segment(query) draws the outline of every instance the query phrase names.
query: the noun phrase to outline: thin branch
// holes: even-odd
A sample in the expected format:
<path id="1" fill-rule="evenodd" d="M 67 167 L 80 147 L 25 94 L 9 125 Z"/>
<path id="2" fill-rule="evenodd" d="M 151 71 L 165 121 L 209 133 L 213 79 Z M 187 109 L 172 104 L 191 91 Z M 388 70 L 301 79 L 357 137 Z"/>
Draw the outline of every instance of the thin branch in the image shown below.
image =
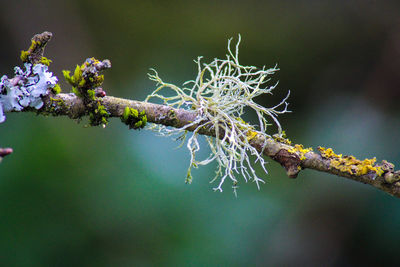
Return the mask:
<path id="1" fill-rule="evenodd" d="M 365 161 L 358 160 L 351 156 L 335 155 L 332 150 L 320 148 L 320 153 L 313 152 L 309 149 L 304 149 L 302 145 L 290 145 L 287 139 L 279 138 L 265 138 L 259 134 L 250 140 L 250 144 L 260 152 L 281 164 L 285 169 L 289 177 L 296 178 L 299 173 L 302 169 L 311 169 L 332 174 L 350 179 L 359 182 L 371 185 L 396 197 L 400 197 L 400 171 L 394 171 L 394 165 L 384 160 L 380 164 L 375 164 L 374 160 L 369 161 Z M 192 111 L 181 109 L 176 109 L 168 106 L 108 96 L 99 99 L 109 113 L 111 117 L 121 117 L 126 107 L 130 107 L 139 111 L 145 111 L 148 122 L 179 128 L 189 125 L 196 119 L 196 113 Z M 64 115 L 74 119 L 87 115 L 88 111 L 81 99 L 73 94 L 60 94 L 53 96 L 48 96 L 44 98 L 44 107 L 36 112 L 42 114 Z M 215 132 L 209 127 L 203 127 L 199 132 L 199 134 L 215 137 Z M 187 128 L 188 132 L 196 129 L 198 125 L 192 125 Z M 218 134 L 223 137 L 223 132 Z"/>
<path id="2" fill-rule="evenodd" d="M 134 129 L 143 127 L 146 121 L 156 124 L 178 128 L 184 131 L 193 131 L 199 134 L 214 137 L 220 142 L 238 142 L 246 145 L 281 164 L 285 169 L 289 177 L 296 178 L 300 171 L 304 169 L 311 169 L 329 173 L 367 184 L 371 185 L 396 197 L 400 197 L 400 171 L 394 171 L 394 165 L 384 160 L 377 164 L 375 159 L 358 160 L 353 156 L 344 156 L 336 154 L 329 148 L 318 147 L 319 152 L 313 152 L 311 148 L 306 149 L 301 145 L 294 145 L 281 134 L 276 136 L 270 137 L 261 131 L 255 131 L 245 123 L 232 121 L 223 124 L 224 120 L 210 121 L 208 116 L 199 118 L 199 112 L 205 112 L 207 107 L 198 111 L 180 109 L 185 103 L 182 97 L 175 108 L 170 105 L 162 105 L 108 96 L 100 87 L 104 77 L 98 72 L 111 66 L 110 62 L 106 60 L 101 62 L 92 58 L 87 60 L 81 66 L 77 66 L 73 75 L 68 71 L 63 72 L 64 76 L 73 87 L 74 93 L 66 94 L 56 94 L 60 89 L 57 83 L 57 78 L 47 71 L 47 66 L 51 61 L 43 57 L 44 47 L 53 34 L 46 32 L 33 36 L 30 48 L 26 51 L 22 51 L 21 56 L 25 69 L 16 68 L 16 76 L 10 80 L 4 75 L 1 80 L 0 115 L 1 122 L 5 120 L 3 112 L 13 112 L 17 111 L 34 112 L 44 115 L 67 116 L 73 119 L 79 119 L 84 116 L 89 116 L 91 125 L 106 125 L 108 117 L 117 117 Z M 233 67 L 241 67 L 248 77 L 257 74 L 249 71 L 256 67 L 247 67 L 239 66 L 237 57 L 238 49 L 237 43 L 235 56 L 228 49 L 236 63 L 227 69 L 231 71 Z M 227 138 L 226 131 L 233 131 L 232 126 L 236 123 L 239 129 L 248 127 L 246 132 L 240 132 L 236 140 Z M 215 65 L 218 73 L 226 62 L 231 62 L 228 55 L 228 60 L 219 66 L 222 61 L 216 60 L 205 68 L 213 74 L 211 67 Z M 155 75 L 149 76 L 162 84 L 161 88 L 168 86 L 179 93 L 181 89 L 173 85 L 165 84 Z M 9 148 L 0 148 L 0 160 L 13 151 Z M 270 116 L 276 120 L 275 115 L 280 113 L 273 108 L 265 110 L 258 106 L 258 109 L 268 113 L 275 112 Z M 256 84 L 256 92 L 272 90 L 274 86 L 268 89 L 259 89 L 259 85 L 265 80 L 263 76 Z M 203 71 L 194 83 L 203 83 Z M 182 92 L 181 96 L 192 98 L 193 91 L 188 95 Z M 225 119 L 225 109 L 220 109 L 220 115 Z M 279 105 L 285 105 L 283 112 L 286 112 L 287 104 L 283 100 Z M 222 85 L 222 94 L 227 85 Z M 208 89 L 208 85 L 198 90 Z M 261 128 L 266 121 L 261 120 Z M 246 168 L 242 168 L 242 172 L 246 173 Z M 208 98 L 208 91 L 203 98 Z M 199 67 L 200 71 L 200 60 L 198 60 Z M 251 98 L 253 93 L 247 97 Z"/>
<path id="3" fill-rule="evenodd" d="M 11 148 L 0 148 L 0 163 L 4 157 L 12 153 L 13 151 L 13 149 Z"/>

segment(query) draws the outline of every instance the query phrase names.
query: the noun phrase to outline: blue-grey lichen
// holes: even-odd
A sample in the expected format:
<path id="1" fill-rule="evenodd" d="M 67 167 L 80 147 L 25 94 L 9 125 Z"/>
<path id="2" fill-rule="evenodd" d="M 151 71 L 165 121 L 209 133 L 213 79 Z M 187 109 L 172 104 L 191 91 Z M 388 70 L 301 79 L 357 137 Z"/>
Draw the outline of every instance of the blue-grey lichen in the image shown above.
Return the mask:
<path id="1" fill-rule="evenodd" d="M 5 121 L 6 118 L 3 112 L 16 111 L 20 111 L 27 107 L 32 107 L 39 110 L 43 105 L 42 96 L 47 95 L 52 88 L 57 84 L 57 78 L 50 72 L 48 72 L 48 67 L 43 64 L 39 64 L 33 65 L 29 63 L 24 63 L 25 70 L 15 66 L 15 78 L 10 79 L 5 75 L 1 77 L 0 84 L 0 123 Z"/>

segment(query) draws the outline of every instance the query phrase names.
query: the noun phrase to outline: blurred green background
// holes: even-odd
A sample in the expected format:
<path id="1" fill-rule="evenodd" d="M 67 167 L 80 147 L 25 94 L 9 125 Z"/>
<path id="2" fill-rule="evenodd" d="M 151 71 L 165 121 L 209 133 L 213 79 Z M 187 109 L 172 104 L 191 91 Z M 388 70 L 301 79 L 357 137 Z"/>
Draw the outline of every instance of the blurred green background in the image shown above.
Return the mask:
<path id="1" fill-rule="evenodd" d="M 176 149 L 177 143 L 148 131 L 130 131 L 115 118 L 106 129 L 85 127 L 85 121 L 78 124 L 70 119 L 12 113 L 7 115 L 7 121 L 0 125 L 0 147 L 14 147 L 14 153 L 3 160 L 0 166 L 0 266 L 136 266 L 158 265 L 181 266 L 235 266 L 268 265 L 272 266 L 309 265 L 321 266 L 395 265 L 400 235 L 400 200 L 368 186 L 327 174 L 305 170 L 294 180 L 288 179 L 280 166 L 271 160 L 268 165 L 269 175 L 259 173 L 266 181 L 259 192 L 253 183 L 241 183 L 236 199 L 228 182 L 223 193 L 215 193 L 208 181 L 215 175 L 212 166 L 195 170 L 193 185 L 184 184 L 189 157 L 187 149 Z M 61 69 L 72 69 L 88 57 L 111 60 L 113 67 L 105 73 L 106 79 L 104 88 L 109 95 L 142 100 L 156 85 L 147 79 L 148 68 L 156 68 L 163 79 L 179 85 L 197 74 L 193 60 L 202 54 L 207 61 L 225 56 L 227 39 L 242 34 L 240 59 L 243 64 L 261 66 L 278 66 L 281 70 L 272 78 L 280 83 L 273 97 L 259 100 L 266 106 L 274 105 L 291 89 L 290 108 L 293 112 L 282 116 L 280 120 L 290 139 L 306 146 L 332 146 L 336 152 L 366 158 L 386 159 L 399 165 L 400 108 L 398 102 L 400 95 L 400 3 L 396 1 L 139 1 L 9 1 L 3 0 L 0 21 L 0 73 L 12 76 L 14 66 L 19 64 L 20 51 L 27 48 L 33 35 L 48 30 L 54 34 L 45 54 L 54 61 L 50 69 L 61 78 Z M 63 91 L 70 89 L 63 81 Z"/>

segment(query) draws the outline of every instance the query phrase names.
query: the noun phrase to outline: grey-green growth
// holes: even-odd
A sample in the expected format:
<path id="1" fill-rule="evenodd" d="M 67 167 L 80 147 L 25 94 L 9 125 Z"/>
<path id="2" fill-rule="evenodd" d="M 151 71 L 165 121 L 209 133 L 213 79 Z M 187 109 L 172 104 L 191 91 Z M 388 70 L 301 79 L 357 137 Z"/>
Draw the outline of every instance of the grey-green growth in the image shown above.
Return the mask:
<path id="1" fill-rule="evenodd" d="M 186 182 L 192 182 L 191 168 L 209 164 L 216 161 L 218 165 L 215 178 L 211 182 L 219 180 L 218 186 L 214 190 L 222 191 L 222 186 L 227 177 L 232 181 L 235 193 L 238 181 L 237 176 L 241 174 L 246 181 L 254 181 L 259 188 L 259 182 L 265 182 L 257 176 L 249 155 L 255 155 L 254 163 L 258 161 L 265 172 L 263 154 L 250 145 L 250 140 L 256 136 L 270 137 L 266 132 L 268 125 L 267 117 L 271 118 L 278 129 L 278 135 L 283 131 L 277 118 L 279 114 L 286 113 L 288 104 L 286 101 L 289 94 L 278 104 L 269 108 L 264 107 L 256 103 L 253 99 L 264 94 L 271 94 L 276 85 L 268 85 L 269 77 L 278 70 L 276 67 L 267 69 L 264 67 L 260 69 L 253 66 L 244 66 L 239 63 L 239 52 L 240 34 L 236 47 L 234 54 L 230 49 L 231 38 L 228 42 L 228 53 L 225 59 L 215 59 L 210 63 L 201 63 L 201 56 L 197 61 L 198 73 L 195 79 L 184 83 L 182 88 L 163 81 L 153 69 L 154 74 L 149 74 L 150 79 L 156 82 L 159 86 L 147 97 L 145 101 L 155 98 L 161 99 L 165 105 L 176 108 L 182 108 L 194 110 L 197 114 L 196 120 L 181 128 L 170 129 L 162 125 L 152 125 L 153 129 L 165 135 L 180 134 L 184 141 L 189 127 L 196 127 L 187 142 L 187 146 L 191 156 Z M 207 158 L 199 160 L 195 157 L 200 148 L 198 131 L 203 127 L 213 129 L 219 138 L 205 137 L 211 152 Z M 258 125 L 252 125 L 245 122 L 242 118 L 245 108 L 253 110 L 258 118 Z M 165 94 L 161 91 L 171 91 Z"/>

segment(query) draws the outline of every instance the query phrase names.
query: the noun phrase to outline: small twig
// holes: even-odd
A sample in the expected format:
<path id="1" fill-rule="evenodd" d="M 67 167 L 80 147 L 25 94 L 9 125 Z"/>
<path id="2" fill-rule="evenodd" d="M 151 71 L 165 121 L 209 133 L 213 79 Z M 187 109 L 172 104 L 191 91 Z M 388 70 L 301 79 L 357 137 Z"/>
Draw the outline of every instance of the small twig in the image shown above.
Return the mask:
<path id="1" fill-rule="evenodd" d="M 21 56 L 22 61 L 24 62 L 28 62 L 34 64 L 41 62 L 44 52 L 45 47 L 52 37 L 52 33 L 46 31 L 40 34 L 36 34 L 31 40 L 31 45 L 27 51 L 22 51 Z"/>
<path id="2" fill-rule="evenodd" d="M 13 153 L 13 149 L 11 148 L 0 148 L 0 163 L 2 159 L 3 158 L 8 155 L 12 153 Z"/>

